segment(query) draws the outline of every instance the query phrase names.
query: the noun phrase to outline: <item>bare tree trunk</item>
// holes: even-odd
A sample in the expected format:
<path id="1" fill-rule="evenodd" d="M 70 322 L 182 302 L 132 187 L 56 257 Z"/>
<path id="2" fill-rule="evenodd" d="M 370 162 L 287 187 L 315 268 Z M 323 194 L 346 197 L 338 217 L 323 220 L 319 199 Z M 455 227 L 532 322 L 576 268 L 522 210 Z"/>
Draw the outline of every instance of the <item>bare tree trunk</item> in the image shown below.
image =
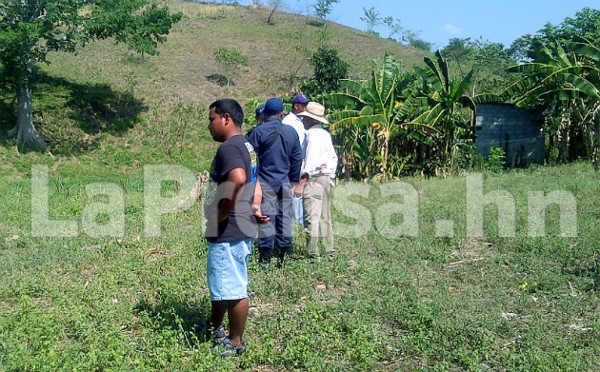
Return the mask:
<path id="1" fill-rule="evenodd" d="M 17 147 L 21 152 L 27 149 L 33 149 L 42 152 L 48 152 L 48 148 L 45 142 L 39 135 L 33 123 L 32 111 L 32 91 L 26 79 L 18 83 L 18 101 L 17 122 L 16 127 L 11 130 L 8 134 L 9 138 L 15 138 Z"/>
<path id="2" fill-rule="evenodd" d="M 592 164 L 596 170 L 600 170 L 600 120 L 597 119 L 597 115 L 600 114 L 600 104 L 599 102 L 593 110 L 591 114 L 589 114 L 584 123 L 584 128 L 586 128 L 589 134 L 589 146 L 590 156 Z"/>
<path id="3" fill-rule="evenodd" d="M 569 110 L 565 110 L 562 115 L 560 121 L 558 129 L 558 147 L 559 151 L 558 160 L 561 163 L 566 162 L 568 158 L 569 154 L 570 136 L 570 132 L 571 120 Z"/>
<path id="4" fill-rule="evenodd" d="M 269 15 L 267 22 L 267 24 L 272 25 L 275 23 L 272 21 L 272 17 L 277 8 L 278 8 L 279 4 L 280 3 L 276 3 L 273 8 L 270 14 Z"/>

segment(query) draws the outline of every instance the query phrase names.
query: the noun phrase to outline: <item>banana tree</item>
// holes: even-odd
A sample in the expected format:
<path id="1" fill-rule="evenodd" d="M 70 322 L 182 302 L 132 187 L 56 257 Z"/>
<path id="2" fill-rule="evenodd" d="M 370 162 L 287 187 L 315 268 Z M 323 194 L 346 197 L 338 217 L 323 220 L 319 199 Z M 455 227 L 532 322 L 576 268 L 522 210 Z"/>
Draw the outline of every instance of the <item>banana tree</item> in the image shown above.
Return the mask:
<path id="1" fill-rule="evenodd" d="M 408 98 L 400 113 L 415 107 L 426 107 L 425 111 L 420 114 L 406 124 L 414 126 L 418 125 L 436 128 L 442 141 L 442 164 L 446 166 L 451 165 L 453 157 L 450 153 L 450 146 L 459 130 L 469 131 L 469 120 L 462 115 L 464 109 L 471 109 L 474 113 L 475 107 L 473 99 L 466 95 L 473 78 L 473 70 L 467 73 L 465 77 L 460 80 L 455 77 L 449 77 L 448 64 L 438 50 L 435 54 L 438 61 L 434 62 L 430 57 L 425 57 L 426 68 L 415 67 L 415 71 L 423 79 L 423 86 L 418 95 Z"/>
<path id="2" fill-rule="evenodd" d="M 557 118 L 556 136 L 559 146 L 559 159 L 567 160 L 570 143 L 570 133 L 577 132 L 585 135 L 588 154 L 596 165 L 596 156 L 598 149 L 598 134 L 599 128 L 594 124 L 597 120 L 600 107 L 600 49 L 585 39 L 579 39 L 573 42 L 565 42 L 565 49 L 559 43 L 544 44 L 540 41 L 534 42 L 531 62 L 509 68 L 509 71 L 521 73 L 524 77 L 505 91 L 502 95 L 507 99 L 511 96 L 513 102 L 520 107 L 541 107 L 545 112 L 547 116 Z"/>
<path id="3" fill-rule="evenodd" d="M 365 82 L 350 80 L 339 80 L 343 92 L 329 94 L 324 97 L 328 105 L 337 110 L 328 117 L 332 123 L 332 128 L 337 131 L 349 128 L 358 128 L 375 131 L 380 141 L 377 148 L 381 174 L 386 177 L 388 173 L 388 164 L 390 156 L 390 141 L 401 131 L 400 122 L 400 110 L 406 97 L 402 96 L 414 80 L 411 76 L 401 73 L 401 64 L 395 61 L 392 55 L 386 53 L 381 68 L 373 72 L 369 81 Z M 425 129 L 432 129 L 423 124 L 418 124 Z M 405 129 L 416 125 L 406 125 Z"/>
<path id="4" fill-rule="evenodd" d="M 584 62 L 586 74 L 583 78 L 589 84 L 583 83 L 577 83 L 583 87 L 582 91 L 585 95 L 588 103 L 587 110 L 584 109 L 581 118 L 588 142 L 588 146 L 590 150 L 590 155 L 593 165 L 597 170 L 600 166 L 600 48 L 587 40 L 582 38 L 569 44 L 568 48 L 585 59 Z M 583 104 L 585 100 L 578 101 Z"/>

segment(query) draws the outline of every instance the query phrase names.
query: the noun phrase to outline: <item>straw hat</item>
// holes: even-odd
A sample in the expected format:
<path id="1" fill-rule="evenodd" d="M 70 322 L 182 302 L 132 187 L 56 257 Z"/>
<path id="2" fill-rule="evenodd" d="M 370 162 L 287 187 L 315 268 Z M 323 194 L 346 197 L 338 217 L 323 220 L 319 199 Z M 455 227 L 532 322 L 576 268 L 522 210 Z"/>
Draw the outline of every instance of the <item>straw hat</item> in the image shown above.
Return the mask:
<path id="1" fill-rule="evenodd" d="M 309 102 L 306 107 L 306 110 L 297 114 L 297 116 L 306 116 L 314 119 L 324 124 L 329 124 L 329 121 L 324 117 L 325 107 L 317 102 Z"/>

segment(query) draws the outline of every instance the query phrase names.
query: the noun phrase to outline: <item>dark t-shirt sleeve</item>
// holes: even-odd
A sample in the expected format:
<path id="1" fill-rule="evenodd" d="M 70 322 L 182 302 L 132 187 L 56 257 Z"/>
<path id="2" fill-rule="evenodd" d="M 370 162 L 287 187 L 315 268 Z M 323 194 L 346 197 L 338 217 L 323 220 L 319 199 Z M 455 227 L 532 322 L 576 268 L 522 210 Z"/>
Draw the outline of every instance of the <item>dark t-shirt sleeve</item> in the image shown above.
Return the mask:
<path id="1" fill-rule="evenodd" d="M 216 156 L 216 170 L 218 178 L 222 181 L 225 181 L 227 174 L 232 170 L 238 168 L 246 169 L 243 156 L 242 155 L 239 148 L 235 146 L 221 146 L 218 150 Z"/>

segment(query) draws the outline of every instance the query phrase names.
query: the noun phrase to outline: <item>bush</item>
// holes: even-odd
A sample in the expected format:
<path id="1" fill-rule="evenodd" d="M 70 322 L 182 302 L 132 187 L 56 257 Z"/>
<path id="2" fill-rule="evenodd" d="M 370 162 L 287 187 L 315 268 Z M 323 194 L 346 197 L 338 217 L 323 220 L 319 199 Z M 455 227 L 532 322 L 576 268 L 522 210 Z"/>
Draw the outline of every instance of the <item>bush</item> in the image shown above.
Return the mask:
<path id="1" fill-rule="evenodd" d="M 247 66 L 248 62 L 247 57 L 240 51 L 236 49 L 232 50 L 224 47 L 221 47 L 214 53 L 215 61 L 224 68 L 227 80 L 227 85 L 229 85 L 231 81 L 230 77 L 238 66 Z"/>
<path id="2" fill-rule="evenodd" d="M 493 172 L 501 172 L 504 168 L 506 158 L 506 154 L 504 150 L 500 147 L 490 147 L 489 154 L 486 163 L 486 169 Z"/>
<path id="3" fill-rule="evenodd" d="M 339 89 L 339 80 L 348 77 L 348 69 L 349 65 L 339 57 L 337 49 L 321 47 L 315 52 L 311 58 L 311 64 L 314 69 L 314 76 L 309 80 L 300 83 L 300 89 L 306 94 L 310 96 L 315 96 L 319 94 L 327 93 L 335 91 Z"/>

